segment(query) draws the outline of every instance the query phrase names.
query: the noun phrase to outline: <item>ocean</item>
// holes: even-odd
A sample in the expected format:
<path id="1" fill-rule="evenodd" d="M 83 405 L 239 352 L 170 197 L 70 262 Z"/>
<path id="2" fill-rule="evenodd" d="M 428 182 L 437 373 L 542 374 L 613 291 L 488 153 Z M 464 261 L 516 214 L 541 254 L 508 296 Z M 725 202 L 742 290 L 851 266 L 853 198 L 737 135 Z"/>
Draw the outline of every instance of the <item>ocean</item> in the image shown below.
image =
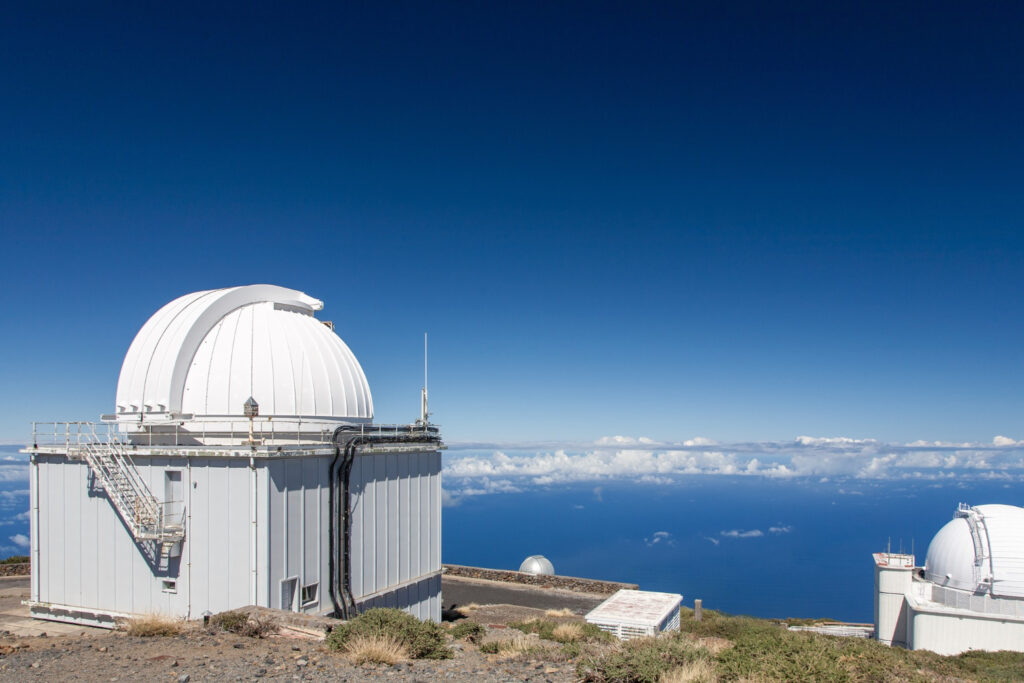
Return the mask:
<path id="1" fill-rule="evenodd" d="M 869 624 L 873 618 L 873 553 L 887 549 L 914 552 L 922 564 L 932 536 L 952 517 L 958 502 L 1021 504 L 1020 484 L 980 481 L 903 481 L 776 479 L 754 476 L 696 475 L 669 484 L 599 483 L 529 488 L 518 492 L 465 496 L 443 510 L 442 558 L 448 563 L 515 569 L 526 556 L 539 553 L 551 560 L 558 574 L 637 583 L 642 589 L 682 593 L 685 605 L 700 597 L 705 608 L 760 617 L 822 617 Z"/>

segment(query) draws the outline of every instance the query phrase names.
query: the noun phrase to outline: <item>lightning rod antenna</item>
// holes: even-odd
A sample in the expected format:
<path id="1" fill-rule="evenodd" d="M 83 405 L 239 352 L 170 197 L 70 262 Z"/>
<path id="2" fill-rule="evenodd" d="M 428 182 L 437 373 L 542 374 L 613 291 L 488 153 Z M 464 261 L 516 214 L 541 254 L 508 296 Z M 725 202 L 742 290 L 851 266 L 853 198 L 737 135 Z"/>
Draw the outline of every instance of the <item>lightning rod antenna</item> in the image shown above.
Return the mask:
<path id="1" fill-rule="evenodd" d="M 424 334 L 424 380 L 421 395 L 421 415 L 420 422 L 425 428 L 429 423 L 428 398 L 428 339 L 426 331 Z"/>

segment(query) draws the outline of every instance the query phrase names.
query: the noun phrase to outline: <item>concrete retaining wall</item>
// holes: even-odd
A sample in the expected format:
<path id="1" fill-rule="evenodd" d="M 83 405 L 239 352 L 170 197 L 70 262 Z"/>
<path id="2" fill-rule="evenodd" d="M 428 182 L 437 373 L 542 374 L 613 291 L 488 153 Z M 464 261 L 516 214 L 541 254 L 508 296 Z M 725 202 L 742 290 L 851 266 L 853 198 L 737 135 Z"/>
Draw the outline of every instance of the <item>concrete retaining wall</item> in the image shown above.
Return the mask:
<path id="1" fill-rule="evenodd" d="M 555 588 L 584 593 L 593 593 L 605 595 L 610 595 L 621 589 L 638 589 L 638 584 L 615 582 L 564 576 L 538 576 L 515 571 L 491 569 L 448 564 L 443 564 L 443 570 L 445 575 L 489 580 L 494 581 L 532 585 L 545 588 Z"/>

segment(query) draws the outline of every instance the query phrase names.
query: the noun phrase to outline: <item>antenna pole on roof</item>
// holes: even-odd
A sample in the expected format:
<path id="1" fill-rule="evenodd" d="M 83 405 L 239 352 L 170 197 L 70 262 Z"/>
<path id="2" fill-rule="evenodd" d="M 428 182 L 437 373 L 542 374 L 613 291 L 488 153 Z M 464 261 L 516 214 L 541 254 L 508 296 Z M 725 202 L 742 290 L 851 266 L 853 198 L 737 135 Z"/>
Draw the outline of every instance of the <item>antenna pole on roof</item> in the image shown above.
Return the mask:
<path id="1" fill-rule="evenodd" d="M 424 381 L 421 393 L 421 417 L 419 421 L 424 428 L 429 424 L 428 397 L 428 367 L 427 363 L 428 357 L 428 343 L 427 334 L 425 331 L 424 336 Z"/>

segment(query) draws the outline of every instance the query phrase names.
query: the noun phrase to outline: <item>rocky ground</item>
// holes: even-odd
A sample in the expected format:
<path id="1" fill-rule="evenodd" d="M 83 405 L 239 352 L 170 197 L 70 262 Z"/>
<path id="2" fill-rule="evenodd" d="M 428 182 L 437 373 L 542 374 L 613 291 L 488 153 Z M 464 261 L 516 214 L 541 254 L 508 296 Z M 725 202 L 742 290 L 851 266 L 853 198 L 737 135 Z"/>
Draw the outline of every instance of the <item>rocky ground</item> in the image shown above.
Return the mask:
<path id="1" fill-rule="evenodd" d="M 322 641 L 287 631 L 262 638 L 245 637 L 193 625 L 182 635 L 138 637 L 121 632 L 94 629 L 80 635 L 19 637 L 6 632 L 0 633 L 0 680 L 126 681 L 143 679 L 168 682 L 247 680 L 361 681 L 368 680 L 410 681 L 575 681 L 574 665 L 562 657 L 545 655 L 543 661 L 526 655 L 507 657 L 482 653 L 478 646 L 462 641 L 449 643 L 456 656 L 450 660 L 430 661 L 419 660 L 393 666 L 351 664 L 341 654 L 328 650 Z M 489 606 L 475 610 L 472 619 L 487 626 L 486 640 L 513 638 L 505 623 L 544 614 L 543 610 L 512 606 Z"/>

